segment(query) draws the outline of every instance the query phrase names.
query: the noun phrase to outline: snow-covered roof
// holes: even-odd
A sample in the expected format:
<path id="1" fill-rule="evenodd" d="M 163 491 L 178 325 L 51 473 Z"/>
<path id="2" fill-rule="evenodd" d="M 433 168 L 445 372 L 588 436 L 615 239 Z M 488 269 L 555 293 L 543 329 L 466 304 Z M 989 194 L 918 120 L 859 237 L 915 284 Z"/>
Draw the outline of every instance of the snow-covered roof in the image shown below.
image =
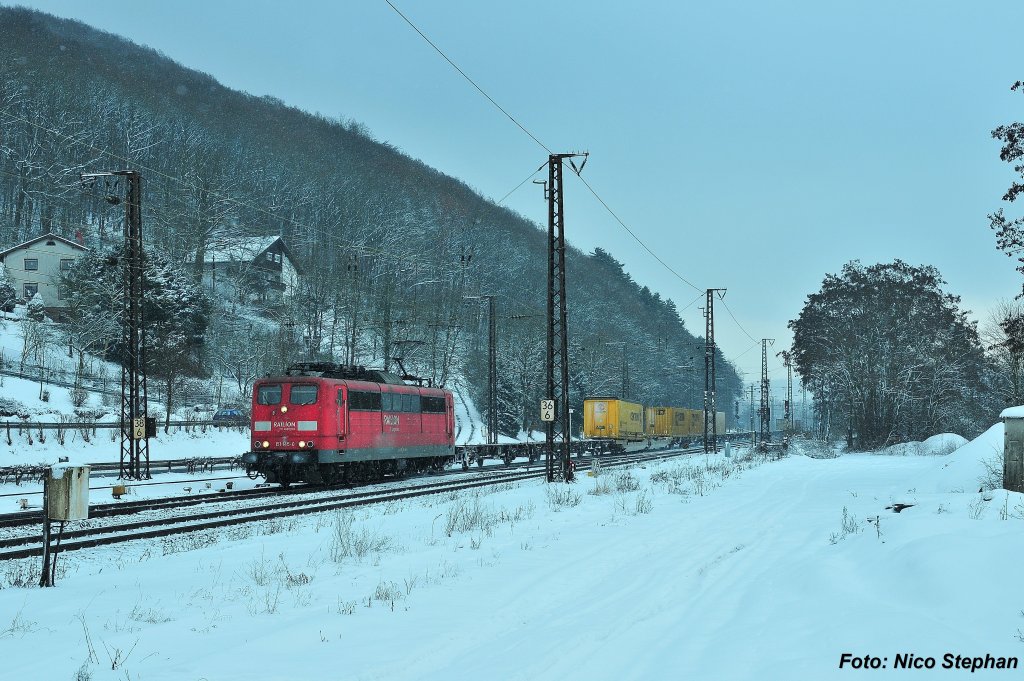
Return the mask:
<path id="1" fill-rule="evenodd" d="M 58 235 L 52 232 L 47 233 L 6 249 L 0 252 L 0 259 L 13 251 L 30 246 L 40 241 L 47 240 L 59 241 L 65 244 L 84 251 L 90 250 L 81 244 Z"/>
<path id="2" fill-rule="evenodd" d="M 1024 418 L 1024 406 L 1015 406 L 1003 410 L 1000 414 L 1000 419 L 1011 418 Z"/>
<path id="3" fill-rule="evenodd" d="M 208 249 L 205 254 L 204 263 L 221 262 L 250 262 L 254 260 L 281 238 L 280 236 L 252 236 L 248 237 L 240 237 L 222 242 Z"/>

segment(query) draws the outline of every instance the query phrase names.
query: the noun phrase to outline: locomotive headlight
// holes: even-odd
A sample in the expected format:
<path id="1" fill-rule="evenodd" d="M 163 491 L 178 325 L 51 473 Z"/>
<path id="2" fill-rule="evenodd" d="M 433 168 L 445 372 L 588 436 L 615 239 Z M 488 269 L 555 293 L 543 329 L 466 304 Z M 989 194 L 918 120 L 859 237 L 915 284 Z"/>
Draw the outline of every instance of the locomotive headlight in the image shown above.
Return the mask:
<path id="1" fill-rule="evenodd" d="M 264 448 L 268 448 L 270 443 L 269 442 L 269 441 L 264 440 L 262 443 L 262 447 Z"/>
<path id="2" fill-rule="evenodd" d="M 261 441 L 254 441 L 253 444 L 253 448 L 256 449 L 260 448 L 261 443 L 259 442 Z"/>
<path id="3" fill-rule="evenodd" d="M 283 413 L 285 413 L 289 410 L 288 409 L 286 405 L 283 405 L 280 410 L 282 414 Z"/>
<path id="4" fill-rule="evenodd" d="M 313 448 L 314 447 L 314 443 L 313 441 L 309 441 L 308 440 L 307 445 L 309 448 Z"/>
<path id="5" fill-rule="evenodd" d="M 301 448 L 305 448 L 306 445 L 306 441 L 302 440 L 300 440 L 299 443 L 299 447 Z"/>

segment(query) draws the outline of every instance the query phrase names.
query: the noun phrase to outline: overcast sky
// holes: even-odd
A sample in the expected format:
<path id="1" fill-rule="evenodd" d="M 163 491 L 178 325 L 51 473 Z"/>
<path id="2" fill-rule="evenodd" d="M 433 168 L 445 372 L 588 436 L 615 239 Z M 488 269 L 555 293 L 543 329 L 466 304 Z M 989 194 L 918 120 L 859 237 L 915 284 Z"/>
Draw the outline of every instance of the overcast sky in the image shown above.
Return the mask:
<path id="1" fill-rule="evenodd" d="M 1024 74 L 1016 28 L 1024 23 L 1024 3 L 1016 0 L 971 3 L 948 0 L 719 2 L 608 2 L 597 0 L 489 2 L 392 0 L 403 12 L 504 108 L 552 151 L 589 150 L 584 176 L 621 219 L 676 271 L 699 289 L 724 286 L 729 310 L 716 306 L 716 337 L 750 382 L 760 379 L 760 353 L 748 336 L 776 338 L 775 351 L 789 345 L 787 321 L 797 316 L 806 296 L 850 259 L 934 264 L 978 319 L 1000 298 L 1012 298 L 1022 287 L 1011 260 L 996 251 L 986 214 L 997 208 L 1013 174 L 1000 160 L 991 128 L 1024 117 L 1024 97 L 1008 88 Z M 548 153 L 480 95 L 382 0 L 304 2 L 184 0 L 133 3 L 39 0 L 23 4 L 127 37 L 239 90 L 275 96 L 299 108 L 363 122 L 375 137 L 498 200 L 545 161 Z M 635 279 L 685 307 L 702 294 L 669 272 L 628 235 L 578 180 L 566 174 L 566 238 L 587 252 L 601 246 L 623 262 Z M 528 182 L 505 202 L 510 208 L 546 225 L 546 206 L 539 188 Z M 701 299 L 681 313 L 690 330 L 702 336 Z M 774 389 L 784 375 L 772 358 Z"/>

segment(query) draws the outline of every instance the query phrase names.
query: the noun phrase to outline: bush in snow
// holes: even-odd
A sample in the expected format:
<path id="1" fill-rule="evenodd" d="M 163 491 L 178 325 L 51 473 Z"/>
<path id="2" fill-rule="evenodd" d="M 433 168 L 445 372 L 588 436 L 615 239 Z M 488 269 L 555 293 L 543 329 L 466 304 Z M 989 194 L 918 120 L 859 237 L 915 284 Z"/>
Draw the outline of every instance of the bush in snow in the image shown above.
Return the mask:
<path id="1" fill-rule="evenodd" d="M 580 504 L 582 500 L 582 496 L 568 486 L 554 485 L 547 485 L 546 490 L 547 501 L 549 508 L 553 511 L 558 511 L 565 507 L 574 507 Z"/>
<path id="2" fill-rule="evenodd" d="M 991 456 L 980 460 L 985 472 L 977 479 L 980 485 L 982 490 L 989 491 L 1003 488 L 1003 473 L 1004 459 L 1002 451 L 997 451 Z"/>
<path id="3" fill-rule="evenodd" d="M 342 563 L 344 559 L 353 557 L 360 560 L 370 553 L 384 551 L 394 546 L 391 538 L 381 534 L 373 532 L 364 527 L 357 529 L 353 528 L 354 520 L 353 512 L 342 509 L 335 514 L 334 531 L 330 548 L 331 559 L 337 563 Z"/>
<path id="4" fill-rule="evenodd" d="M 627 470 L 617 474 L 614 479 L 616 491 L 620 492 L 628 492 L 635 491 L 640 489 L 640 483 L 633 475 L 631 471 Z"/>
<path id="5" fill-rule="evenodd" d="M 862 528 L 858 525 L 854 517 L 848 511 L 847 507 L 843 506 L 840 532 L 830 534 L 830 543 L 835 544 L 851 534 L 855 534 L 861 532 Z"/>
<path id="6" fill-rule="evenodd" d="M 37 321 L 43 321 L 45 318 L 45 306 L 39 293 L 37 291 L 27 303 L 27 317 L 32 320 Z"/>
<path id="7" fill-rule="evenodd" d="M 13 309 L 17 296 L 16 290 L 11 284 L 6 281 L 0 280 L 0 310 L 8 311 Z"/>

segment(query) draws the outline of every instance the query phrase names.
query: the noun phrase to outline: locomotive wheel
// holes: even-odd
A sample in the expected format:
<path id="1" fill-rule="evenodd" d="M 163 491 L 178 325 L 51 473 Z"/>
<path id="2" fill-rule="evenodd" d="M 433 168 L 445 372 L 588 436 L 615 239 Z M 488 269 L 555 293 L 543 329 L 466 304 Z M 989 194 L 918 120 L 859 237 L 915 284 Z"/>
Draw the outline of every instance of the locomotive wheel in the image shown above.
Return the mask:
<path id="1" fill-rule="evenodd" d="M 277 480 L 282 489 L 287 489 L 292 482 L 291 472 L 288 467 L 282 466 L 278 471 Z"/>

